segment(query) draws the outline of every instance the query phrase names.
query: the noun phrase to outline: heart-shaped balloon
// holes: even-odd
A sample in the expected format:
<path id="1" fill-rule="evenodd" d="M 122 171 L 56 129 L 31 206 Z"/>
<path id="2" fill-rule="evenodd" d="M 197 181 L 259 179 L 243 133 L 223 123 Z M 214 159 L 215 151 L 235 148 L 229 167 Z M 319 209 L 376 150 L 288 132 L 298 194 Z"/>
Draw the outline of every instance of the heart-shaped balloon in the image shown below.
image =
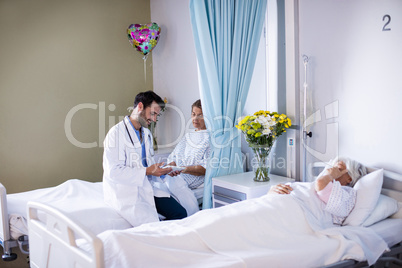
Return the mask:
<path id="1" fill-rule="evenodd" d="M 128 27 L 127 31 L 128 37 L 130 44 L 134 47 L 142 54 L 146 56 L 151 52 L 158 42 L 161 29 L 156 23 L 149 23 L 144 25 L 140 24 L 132 24 Z"/>

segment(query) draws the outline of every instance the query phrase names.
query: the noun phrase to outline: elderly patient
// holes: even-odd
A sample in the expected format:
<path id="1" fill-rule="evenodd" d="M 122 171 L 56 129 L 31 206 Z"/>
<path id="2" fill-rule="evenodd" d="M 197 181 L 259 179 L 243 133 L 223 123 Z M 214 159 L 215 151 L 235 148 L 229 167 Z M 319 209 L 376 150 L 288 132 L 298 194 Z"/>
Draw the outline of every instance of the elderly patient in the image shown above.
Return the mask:
<path id="1" fill-rule="evenodd" d="M 329 166 L 322 172 L 320 174 L 315 182 L 315 190 L 320 200 L 322 200 L 326 205 L 324 210 L 332 214 L 333 223 L 341 225 L 343 222 L 353 209 L 356 202 L 356 192 L 353 187 L 360 178 L 367 174 L 367 168 L 358 162 L 345 157 L 338 157 L 329 162 Z M 269 194 L 289 194 L 294 189 L 289 185 L 283 184 L 279 184 L 270 188 Z"/>

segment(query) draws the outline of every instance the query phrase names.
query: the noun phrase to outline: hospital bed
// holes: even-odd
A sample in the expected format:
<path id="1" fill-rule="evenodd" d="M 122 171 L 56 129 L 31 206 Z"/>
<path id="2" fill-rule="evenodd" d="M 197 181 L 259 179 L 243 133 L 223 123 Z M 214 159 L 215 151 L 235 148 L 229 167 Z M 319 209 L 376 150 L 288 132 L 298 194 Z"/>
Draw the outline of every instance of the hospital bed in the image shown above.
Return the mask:
<path id="1" fill-rule="evenodd" d="M 113 209 L 105 204 L 103 198 L 103 190 L 101 182 L 89 182 L 81 180 L 73 179 L 65 182 L 57 186 L 19 193 L 7 195 L 5 187 L 0 182 L 0 206 L 1 210 L 0 225 L 0 243 L 3 248 L 3 253 L 2 257 L 4 261 L 16 260 L 17 256 L 11 249 L 19 247 L 21 252 L 25 254 L 29 254 L 28 243 L 27 213 L 27 205 L 28 201 L 34 201 L 51 204 L 67 215 L 73 220 L 82 223 L 94 233 L 97 234 L 109 229 L 124 229 L 133 227 Z"/>
<path id="2" fill-rule="evenodd" d="M 28 202 L 29 217 L 30 247 L 36 249 L 31 251 L 30 259 L 32 267 L 63 267 L 73 267 L 73 263 L 82 267 L 105 267 L 106 253 L 112 258 L 120 259 L 124 256 L 136 254 L 141 249 L 140 257 L 146 263 L 150 261 L 154 263 L 165 263 L 164 267 L 170 267 L 168 263 L 174 259 L 174 253 L 184 258 L 184 254 L 189 254 L 193 257 L 189 259 L 192 267 L 210 267 L 212 263 L 214 267 L 249 267 L 242 262 L 241 257 L 244 251 L 251 251 L 248 245 L 240 243 L 239 247 L 233 246 L 238 250 L 233 256 L 215 249 L 202 252 L 195 252 L 193 248 L 202 247 L 206 244 L 205 240 L 197 245 L 188 240 L 180 242 L 180 238 L 189 226 L 197 224 L 199 219 L 211 220 L 222 212 L 235 211 L 240 209 L 247 210 L 252 202 L 263 202 L 258 198 L 228 205 L 226 210 L 214 209 L 201 211 L 184 220 L 154 223 L 160 225 L 154 226 L 161 233 L 172 230 L 182 222 L 186 223 L 183 229 L 177 231 L 175 235 L 171 236 L 166 243 L 166 248 L 169 254 L 161 254 L 154 252 L 161 244 L 155 245 L 147 240 L 143 243 L 139 240 L 149 238 L 156 243 L 161 243 L 158 238 L 148 234 L 147 228 L 151 228 L 153 224 L 145 224 L 139 227 L 121 231 L 107 231 L 97 236 L 86 228 L 73 220 L 67 215 L 51 206 L 35 202 Z M 402 175 L 384 170 L 384 178 L 381 192 L 383 196 L 391 197 L 396 208 L 391 215 L 382 215 L 382 219 L 366 227 L 353 227 L 359 231 L 373 231 L 383 239 L 390 249 L 377 259 L 373 267 L 387 267 L 391 264 L 402 265 Z M 324 265 L 313 265 L 311 266 L 340 267 L 367 267 L 368 265 L 363 258 L 358 261 L 353 260 L 352 253 L 345 252 L 337 261 Z M 310 251 L 305 245 L 288 252 L 283 252 L 279 249 L 272 253 L 267 254 L 288 256 L 283 260 L 297 259 L 296 255 L 300 255 L 299 251 L 310 252 L 300 257 L 306 259 L 318 254 L 320 258 L 331 258 L 331 252 L 324 254 Z M 125 243 L 121 248 L 118 237 L 133 243 L 142 243 L 141 246 Z M 210 234 L 210 241 L 225 242 L 219 241 L 219 234 Z M 291 246 L 295 237 L 290 233 L 286 246 Z M 136 233 L 136 240 L 128 237 L 130 231 Z M 258 263 L 263 267 L 270 266 L 270 262 Z M 110 254 L 112 244 L 116 253 Z M 315 248 L 324 247 L 324 251 L 328 242 Z M 247 239 L 247 231 L 244 234 L 241 239 Z M 205 266 L 204 259 L 212 261 Z M 117 267 L 117 265 L 106 265 L 110 267 Z M 344 240 L 349 244 L 355 242 Z M 67 258 L 71 262 L 66 265 Z M 334 227 L 340 230 L 344 227 Z M 379 200 L 375 209 L 380 205 Z M 178 267 L 177 263 L 171 267 Z M 183 263 L 180 267 L 187 267 Z M 364 239 L 370 240 L 371 236 Z M 192 237 L 198 239 L 198 235 Z"/>
<path id="3" fill-rule="evenodd" d="M 104 205 L 102 182 L 91 182 L 75 179 L 71 179 L 55 187 L 44 188 L 26 192 L 7 195 L 5 187 L 0 183 L 0 207 L 1 211 L 0 220 L 0 244 L 3 248 L 2 260 L 7 261 L 11 261 L 16 259 L 17 255 L 11 251 L 14 248 L 19 248 L 21 253 L 25 254 L 29 254 L 29 245 L 27 219 L 27 205 L 28 201 L 33 201 L 50 204 L 66 214 L 73 220 L 81 223 L 95 234 L 111 229 L 117 230 L 130 228 L 133 227 L 113 209 L 105 204 Z M 203 185 L 193 191 L 200 204 L 202 202 L 203 190 Z"/>

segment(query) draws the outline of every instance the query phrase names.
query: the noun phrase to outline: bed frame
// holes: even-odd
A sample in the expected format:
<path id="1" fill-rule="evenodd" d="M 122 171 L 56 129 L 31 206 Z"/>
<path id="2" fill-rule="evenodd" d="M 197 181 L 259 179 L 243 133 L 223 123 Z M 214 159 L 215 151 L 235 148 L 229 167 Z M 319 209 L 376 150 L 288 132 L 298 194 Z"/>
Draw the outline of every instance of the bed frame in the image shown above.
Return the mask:
<path id="1" fill-rule="evenodd" d="M 16 240 L 12 239 L 10 235 L 9 220 L 7 205 L 7 198 L 6 189 L 0 182 L 0 207 L 1 211 L 0 220 L 0 244 L 3 248 L 3 252 L 2 259 L 5 261 L 12 261 L 17 258 L 17 254 L 12 253 L 12 248 L 19 247 L 21 252 L 25 254 L 29 254 L 28 250 L 23 247 L 28 247 L 28 236 L 22 236 Z"/>
<path id="2" fill-rule="evenodd" d="M 28 205 L 28 221 L 29 227 L 31 248 L 36 248 L 31 252 L 30 259 L 32 267 L 62 267 L 58 265 L 65 264 L 64 258 L 70 259 L 77 263 L 81 262 L 84 256 L 92 258 L 90 262 L 86 263 L 87 267 L 102 267 L 103 263 L 103 253 L 102 242 L 78 225 L 71 221 L 68 217 L 51 207 L 43 204 L 33 202 L 29 202 Z M 402 175 L 387 171 L 384 171 L 384 180 L 382 194 L 390 196 L 402 203 Z M 374 267 L 389 267 L 390 264 L 402 265 L 402 241 L 393 247 L 390 252 L 385 253 L 379 258 Z M 352 260 L 345 260 L 326 266 L 328 268 L 353 267 L 368 267 L 367 262 L 359 262 Z M 92 254 L 89 256 L 85 249 L 80 248 L 76 241 L 83 237 L 93 245 Z M 54 266 L 45 264 L 44 260 L 52 260 L 57 258 L 58 264 Z M 61 249 L 64 253 L 55 257 L 53 250 L 57 248 Z M 37 216 L 40 213 L 45 213 L 47 220 L 44 220 Z M 45 246 L 43 246 L 43 241 L 48 241 Z M 65 252 L 70 252 L 68 255 Z"/>
<path id="3" fill-rule="evenodd" d="M 56 209 L 37 202 L 29 202 L 28 205 L 29 230 L 31 251 L 30 256 L 30 263 L 31 267 L 74 267 L 103 268 L 103 242 L 83 226 L 71 220 L 62 214 Z M 80 249 L 76 242 L 79 241 L 86 242 L 92 247 L 90 252 Z M 45 219 L 41 219 L 40 213 L 45 212 Z M 45 240 L 42 238 L 46 236 Z"/>

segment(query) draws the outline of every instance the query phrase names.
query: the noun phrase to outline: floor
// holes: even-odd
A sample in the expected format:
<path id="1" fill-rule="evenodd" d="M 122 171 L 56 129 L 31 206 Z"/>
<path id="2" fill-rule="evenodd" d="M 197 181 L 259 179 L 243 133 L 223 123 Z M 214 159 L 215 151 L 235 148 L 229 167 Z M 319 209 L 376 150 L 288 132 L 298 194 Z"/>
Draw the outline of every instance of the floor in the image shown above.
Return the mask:
<path id="1" fill-rule="evenodd" d="M 17 254 L 17 259 L 13 261 L 6 261 L 0 260 L 0 267 L 3 268 L 29 268 L 29 256 L 22 253 L 21 253 L 19 249 L 13 249 L 12 252 Z M 2 256 L 3 254 L 3 250 L 1 246 L 0 247 L 0 252 Z"/>

